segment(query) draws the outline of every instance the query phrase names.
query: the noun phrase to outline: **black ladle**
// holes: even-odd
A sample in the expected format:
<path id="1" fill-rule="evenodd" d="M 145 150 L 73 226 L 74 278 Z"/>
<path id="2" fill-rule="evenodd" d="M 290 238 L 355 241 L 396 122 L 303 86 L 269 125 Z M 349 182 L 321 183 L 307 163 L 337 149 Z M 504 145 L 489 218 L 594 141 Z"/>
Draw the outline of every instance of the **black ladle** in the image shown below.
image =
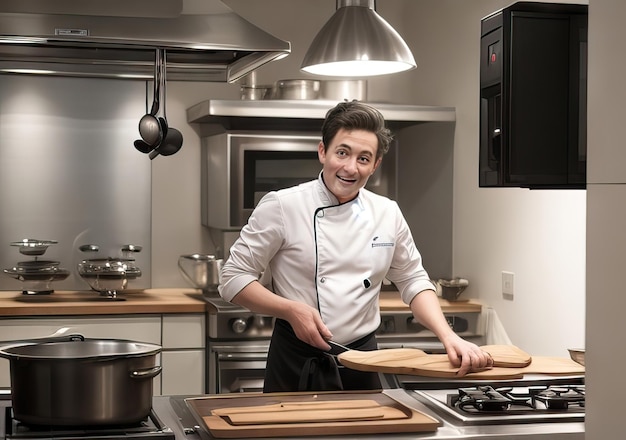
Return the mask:
<path id="1" fill-rule="evenodd" d="M 164 124 L 166 127 L 162 141 L 155 149 L 151 151 L 149 156 L 151 160 L 159 155 L 166 156 L 172 155 L 176 153 L 181 149 L 183 141 L 182 133 L 177 129 L 168 126 L 166 116 L 166 59 L 165 52 L 164 50 L 161 59 L 160 71 L 159 76 L 161 80 L 160 88 L 162 91 L 163 95 L 161 96 L 163 116 Z"/>
<path id="2" fill-rule="evenodd" d="M 160 86 L 161 82 L 160 75 L 160 52 L 157 48 L 155 59 L 153 98 L 152 106 L 150 112 L 144 115 L 139 122 L 139 132 L 142 139 L 138 139 L 133 143 L 136 149 L 143 153 L 149 153 L 162 142 L 164 135 L 164 119 L 156 116 L 159 110 L 160 104 Z"/>

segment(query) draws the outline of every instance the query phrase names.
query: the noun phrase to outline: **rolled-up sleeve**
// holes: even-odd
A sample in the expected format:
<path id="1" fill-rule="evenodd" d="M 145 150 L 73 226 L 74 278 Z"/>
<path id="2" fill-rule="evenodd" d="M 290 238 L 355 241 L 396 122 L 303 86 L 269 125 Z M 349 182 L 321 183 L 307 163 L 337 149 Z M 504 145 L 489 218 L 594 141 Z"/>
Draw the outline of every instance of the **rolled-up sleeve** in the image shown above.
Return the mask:
<path id="1" fill-rule="evenodd" d="M 398 211 L 396 218 L 397 237 L 395 250 L 390 268 L 387 274 L 387 278 L 392 281 L 399 291 L 402 299 L 406 304 L 410 304 L 414 297 L 422 291 L 431 289 L 435 291 L 435 287 L 423 265 L 422 259 L 421 255 L 416 246 L 408 224 L 397 207 Z"/>
<path id="2" fill-rule="evenodd" d="M 269 262 L 279 249 L 283 240 L 284 232 L 283 216 L 280 205 L 275 193 L 269 193 L 261 199 L 247 223 L 242 229 L 239 237 L 232 246 L 230 250 L 230 256 L 223 266 L 220 277 L 219 293 L 224 300 L 230 301 L 246 286 L 251 282 L 259 280 L 262 274 L 267 270 Z"/>

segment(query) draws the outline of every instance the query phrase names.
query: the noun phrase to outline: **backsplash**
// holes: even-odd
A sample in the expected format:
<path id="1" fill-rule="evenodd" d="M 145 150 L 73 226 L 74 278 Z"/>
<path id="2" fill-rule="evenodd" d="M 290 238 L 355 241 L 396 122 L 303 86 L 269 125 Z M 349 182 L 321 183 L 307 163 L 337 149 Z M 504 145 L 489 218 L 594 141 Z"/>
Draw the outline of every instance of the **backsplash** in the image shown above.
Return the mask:
<path id="1" fill-rule="evenodd" d="M 138 136 L 137 123 L 145 111 L 146 85 L 143 81 L 129 81 L 13 76 L 5 76 L 0 83 L 0 201 L 2 212 L 0 219 L 0 269 L 11 269 L 19 262 L 37 259 L 56 261 L 71 273 L 65 280 L 53 282 L 52 288 L 59 290 L 89 290 L 89 286 L 78 275 L 76 267 L 80 259 L 123 256 L 122 247 L 128 244 L 142 246 L 142 251 L 132 255 L 143 275 L 129 284 L 129 288 L 150 288 L 151 188 L 151 165 L 148 157 L 134 149 L 133 142 Z M 12 243 L 26 238 L 59 241 L 38 257 L 22 255 Z M 0 277 L 0 290 L 22 290 L 22 283 L 3 273 Z M 84 244 L 96 244 L 101 250 L 96 253 L 83 253 L 77 249 Z"/>

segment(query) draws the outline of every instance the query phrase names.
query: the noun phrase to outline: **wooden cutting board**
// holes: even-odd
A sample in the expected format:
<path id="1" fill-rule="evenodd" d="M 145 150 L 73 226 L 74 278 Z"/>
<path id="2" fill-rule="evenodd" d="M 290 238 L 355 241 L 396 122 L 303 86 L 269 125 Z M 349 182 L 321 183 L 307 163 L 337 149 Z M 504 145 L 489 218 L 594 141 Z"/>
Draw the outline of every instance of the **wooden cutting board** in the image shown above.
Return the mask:
<path id="1" fill-rule="evenodd" d="M 384 349 L 370 352 L 360 352 L 348 351 L 339 355 L 338 358 L 342 365 L 357 370 L 375 372 L 445 378 L 459 378 L 456 374 L 458 368 L 452 366 L 445 354 L 428 355 L 420 350 L 410 349 Z M 493 355 L 495 365 L 492 369 L 472 372 L 462 377 L 477 379 L 513 379 L 522 378 L 526 374 L 575 375 L 584 373 L 584 367 L 568 358 L 540 357 L 531 357 L 515 346 L 485 346 L 481 348 Z"/>
<path id="2" fill-rule="evenodd" d="M 419 364 L 423 363 L 428 364 L 431 359 L 439 361 L 442 357 L 438 355 L 430 355 L 421 350 L 412 348 L 395 348 L 370 351 L 364 351 L 350 350 L 339 355 L 338 358 L 343 365 L 350 368 L 360 366 L 363 368 L 353 368 L 365 371 L 373 371 L 378 372 L 378 367 L 394 367 L 405 365 L 414 365 L 415 361 Z M 480 348 L 492 355 L 494 362 L 494 366 L 513 368 L 519 368 L 527 366 L 531 363 L 532 357 L 527 353 L 515 346 L 511 345 L 485 345 Z M 367 370 L 362 370 L 369 365 L 377 369 Z"/>
<path id="3" fill-rule="evenodd" d="M 275 404 L 215 409 L 211 414 L 223 417 L 229 423 L 233 425 L 260 425 L 280 423 L 294 423 L 307 422 L 318 423 L 362 420 L 399 419 L 404 419 L 409 416 L 400 409 L 378 404 L 375 400 L 362 399 L 364 400 L 349 400 L 337 402 L 322 401 L 318 402 L 287 402 Z"/>
<path id="4" fill-rule="evenodd" d="M 359 434 L 374 434 L 408 432 L 435 432 L 440 424 L 438 420 L 404 405 L 381 392 L 366 392 L 275 393 L 247 393 L 243 396 L 235 394 L 209 396 L 184 400 L 194 416 L 214 438 L 257 438 L 299 436 L 315 436 Z"/>

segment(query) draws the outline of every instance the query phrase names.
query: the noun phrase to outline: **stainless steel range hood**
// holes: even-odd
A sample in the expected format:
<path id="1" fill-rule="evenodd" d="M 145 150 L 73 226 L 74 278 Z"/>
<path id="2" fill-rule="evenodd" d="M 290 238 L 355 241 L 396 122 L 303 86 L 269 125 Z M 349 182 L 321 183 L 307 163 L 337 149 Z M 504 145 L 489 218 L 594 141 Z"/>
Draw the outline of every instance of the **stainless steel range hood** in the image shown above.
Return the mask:
<path id="1" fill-rule="evenodd" d="M 0 13 L 0 73 L 25 73 L 87 77 L 131 79 L 149 79 L 153 77 L 155 48 L 165 48 L 167 55 L 167 80 L 225 82 L 233 82 L 262 65 L 288 55 L 292 49 L 290 43 L 276 38 L 239 16 L 219 1 L 211 0 L 213 12 L 201 15 L 182 14 L 172 17 L 140 17 L 23 13 L 8 12 Z"/>

